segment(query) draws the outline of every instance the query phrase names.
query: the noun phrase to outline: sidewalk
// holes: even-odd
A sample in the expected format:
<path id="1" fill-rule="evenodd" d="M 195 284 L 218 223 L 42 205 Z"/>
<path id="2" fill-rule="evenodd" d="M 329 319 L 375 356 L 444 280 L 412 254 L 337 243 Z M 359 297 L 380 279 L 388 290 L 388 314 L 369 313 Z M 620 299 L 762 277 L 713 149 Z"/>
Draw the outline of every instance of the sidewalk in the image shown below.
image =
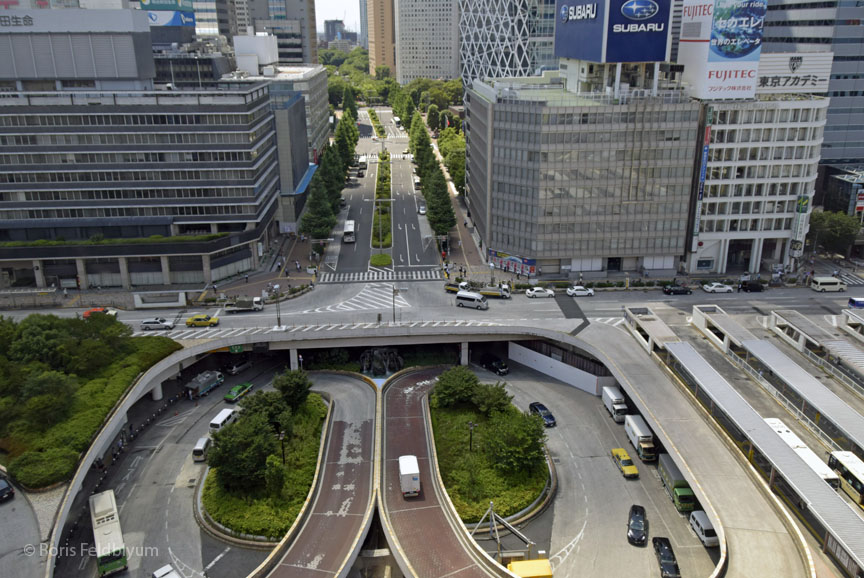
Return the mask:
<path id="1" fill-rule="evenodd" d="M 267 289 L 268 284 L 280 284 L 282 291 L 294 286 L 314 284 L 317 276 L 307 273 L 307 267 L 319 265 L 310 258 L 311 244 L 308 239 L 302 240 L 296 235 L 288 235 L 280 238 L 278 250 L 264 260 L 258 271 L 254 271 L 228 282 L 217 285 L 218 294 L 223 294 L 227 297 L 248 296 L 257 296 Z"/>

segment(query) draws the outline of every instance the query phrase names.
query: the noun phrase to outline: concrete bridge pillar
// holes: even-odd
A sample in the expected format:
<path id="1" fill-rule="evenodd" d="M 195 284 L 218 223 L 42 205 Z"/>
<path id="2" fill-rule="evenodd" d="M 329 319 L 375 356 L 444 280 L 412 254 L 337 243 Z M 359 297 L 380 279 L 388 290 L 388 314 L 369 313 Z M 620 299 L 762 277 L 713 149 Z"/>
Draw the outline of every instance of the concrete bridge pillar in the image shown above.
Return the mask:
<path id="1" fill-rule="evenodd" d="M 163 398 L 163 394 L 162 385 L 160 381 L 151 389 L 150 393 L 152 401 L 158 401 Z"/>
<path id="2" fill-rule="evenodd" d="M 295 347 L 290 350 L 290 369 L 295 370 L 299 369 L 298 351 Z"/>
<path id="3" fill-rule="evenodd" d="M 467 366 L 469 361 L 469 346 L 468 342 L 462 342 L 461 345 L 460 350 L 461 355 L 460 364 Z"/>

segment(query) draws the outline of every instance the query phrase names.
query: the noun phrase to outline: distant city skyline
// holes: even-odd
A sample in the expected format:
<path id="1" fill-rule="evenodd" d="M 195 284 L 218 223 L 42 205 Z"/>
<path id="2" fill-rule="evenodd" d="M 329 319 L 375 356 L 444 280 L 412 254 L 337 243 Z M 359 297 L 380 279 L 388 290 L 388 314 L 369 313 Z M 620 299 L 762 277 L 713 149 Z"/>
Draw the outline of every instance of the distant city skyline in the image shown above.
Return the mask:
<path id="1" fill-rule="evenodd" d="M 316 0 L 315 13 L 316 11 L 316 29 L 320 32 L 324 32 L 324 24 L 325 20 L 343 20 L 347 30 L 360 32 L 359 0 Z"/>

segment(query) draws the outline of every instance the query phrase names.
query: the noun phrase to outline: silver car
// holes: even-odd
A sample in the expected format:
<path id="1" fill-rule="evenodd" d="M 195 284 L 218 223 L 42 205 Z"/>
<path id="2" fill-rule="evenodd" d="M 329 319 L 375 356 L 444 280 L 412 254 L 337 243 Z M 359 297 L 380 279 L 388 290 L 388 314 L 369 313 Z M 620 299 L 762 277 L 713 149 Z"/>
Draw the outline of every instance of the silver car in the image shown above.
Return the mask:
<path id="1" fill-rule="evenodd" d="M 140 326 L 141 330 L 145 331 L 152 330 L 170 330 L 174 328 L 174 323 L 163 318 L 153 318 L 141 321 Z"/>

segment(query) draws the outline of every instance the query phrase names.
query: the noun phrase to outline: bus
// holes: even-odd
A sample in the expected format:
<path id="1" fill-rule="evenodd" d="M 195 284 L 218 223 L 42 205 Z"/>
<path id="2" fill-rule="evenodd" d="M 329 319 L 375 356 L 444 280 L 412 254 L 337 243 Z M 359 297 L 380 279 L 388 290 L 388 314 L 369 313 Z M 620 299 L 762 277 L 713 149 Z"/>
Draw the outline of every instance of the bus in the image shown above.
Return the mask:
<path id="1" fill-rule="evenodd" d="M 398 127 L 402 126 L 400 125 L 401 121 L 400 117 L 396 116 L 393 116 L 393 120 L 395 125 Z"/>
<path id="2" fill-rule="evenodd" d="M 343 243 L 351 243 L 355 242 L 355 224 L 353 220 L 346 220 L 344 227 L 343 236 Z"/>
<path id="3" fill-rule="evenodd" d="M 793 451 L 818 475 L 835 490 L 839 489 L 840 485 L 840 479 L 836 473 L 812 450 L 792 431 L 790 430 L 782 420 L 775 418 L 765 418 L 764 420 Z"/>
<path id="4" fill-rule="evenodd" d="M 359 157 L 358 162 L 358 170 L 363 170 L 364 172 L 367 168 L 367 162 L 368 160 L 366 155 L 363 155 Z"/>
<path id="5" fill-rule="evenodd" d="M 860 506 L 864 506 L 864 474 L 864 463 L 855 453 L 848 451 L 836 451 L 830 453 L 828 466 L 837 473 L 840 478 L 842 489 Z"/>
<path id="6" fill-rule="evenodd" d="M 92 495 L 89 499 L 89 504 L 94 537 L 94 549 L 97 559 L 98 575 L 102 576 L 127 570 L 128 566 L 126 549 L 123 539 L 115 497 L 113 490 L 107 491 Z"/>

